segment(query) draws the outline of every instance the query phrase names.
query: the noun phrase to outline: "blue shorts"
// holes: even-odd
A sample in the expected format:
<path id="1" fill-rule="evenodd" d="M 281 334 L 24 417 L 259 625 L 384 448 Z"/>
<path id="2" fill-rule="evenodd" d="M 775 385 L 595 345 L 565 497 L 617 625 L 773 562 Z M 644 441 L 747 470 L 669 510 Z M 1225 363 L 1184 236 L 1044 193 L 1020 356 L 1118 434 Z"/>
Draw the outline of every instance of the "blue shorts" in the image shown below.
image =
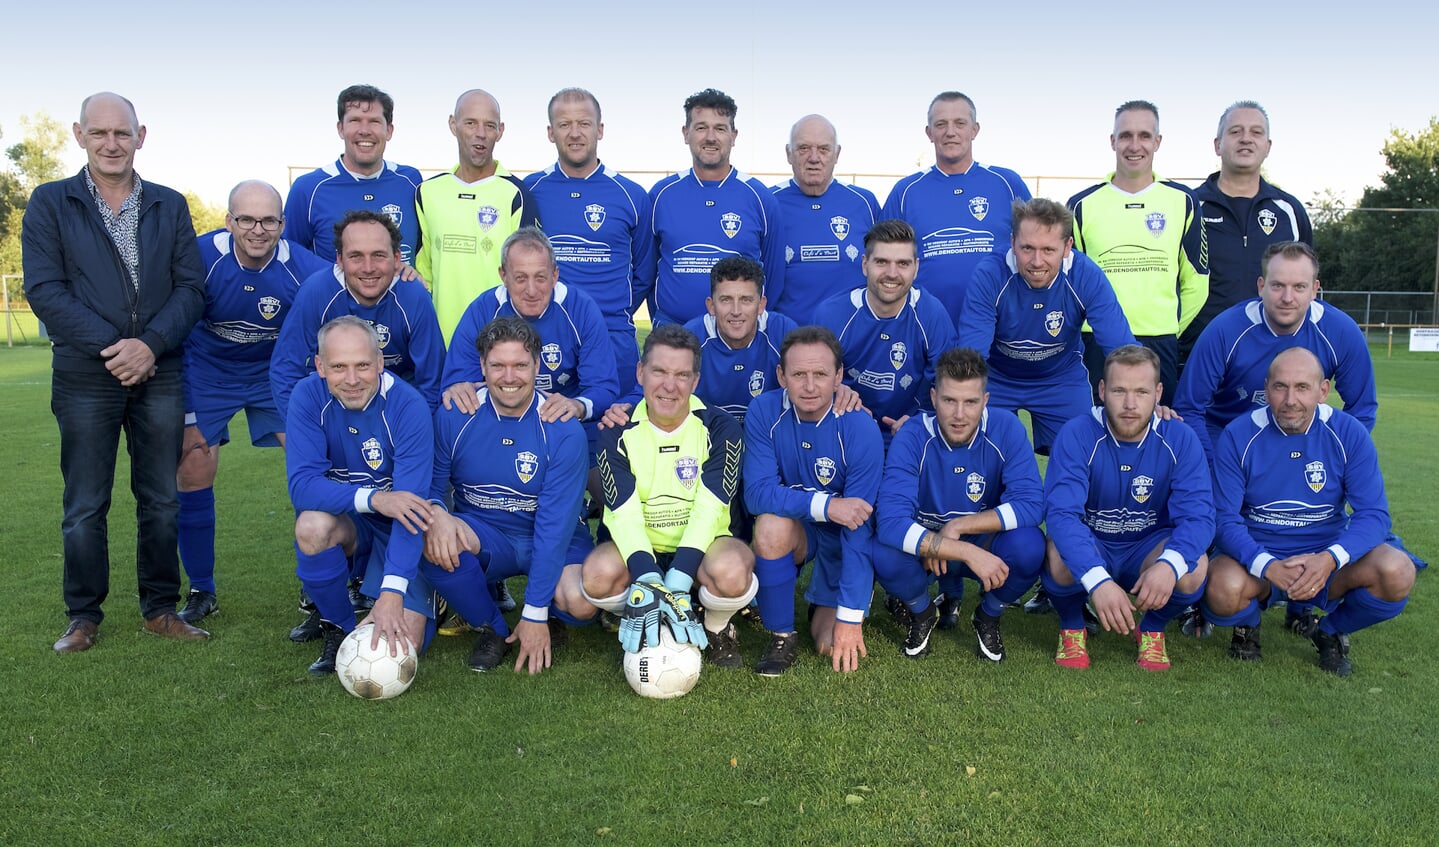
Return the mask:
<path id="1" fill-rule="evenodd" d="M 1140 575 L 1142 566 L 1149 553 L 1162 543 L 1167 543 L 1169 539 L 1168 531 L 1162 531 L 1146 536 L 1139 540 L 1121 544 L 1098 542 L 1098 546 L 1104 559 L 1106 569 L 1115 583 L 1131 594 Z"/>
<path id="2" fill-rule="evenodd" d="M 1022 383 L 991 373 L 988 384 L 990 406 L 1016 413 L 1022 409 L 1028 411 L 1031 419 L 1032 439 L 1036 451 L 1047 453 L 1059 431 L 1068 421 L 1088 413 L 1092 406 L 1092 398 L 1087 375 L 1083 368 L 1078 368 L 1073 373 L 1059 380 L 1046 380 L 1029 383 Z"/>
<path id="3" fill-rule="evenodd" d="M 277 447 L 281 445 L 275 434 L 285 432 L 285 422 L 277 411 L 268 381 L 249 383 L 229 382 L 187 372 L 186 380 L 195 408 L 188 410 L 196 415 L 196 425 L 208 444 L 218 446 L 230 442 L 228 423 L 241 410 L 245 411 L 252 445 L 259 447 Z"/>
<path id="4" fill-rule="evenodd" d="M 455 515 L 473 530 L 479 539 L 481 548 L 479 559 L 485 572 L 487 581 L 492 583 L 530 572 L 533 542 L 530 536 L 517 537 L 508 535 L 471 513 L 460 513 Z M 581 564 L 595 547 L 587 528 L 578 522 L 567 549 L 564 565 Z"/>
<path id="5" fill-rule="evenodd" d="M 356 528 L 356 552 L 354 557 L 357 568 L 363 567 L 362 571 L 356 573 L 362 580 L 360 592 L 372 598 L 379 598 L 384 577 L 384 564 L 386 552 L 394 525 L 392 520 L 381 515 L 352 513 L 347 514 Z M 418 613 L 431 620 L 435 618 L 436 601 L 434 592 L 424 578 L 418 572 L 409 580 L 408 587 L 403 597 L 403 605 L 406 610 Z M 402 526 L 398 531 L 407 532 Z"/>
<path id="6" fill-rule="evenodd" d="M 804 600 L 817 607 L 838 609 L 842 566 L 842 544 L 837 525 L 832 530 L 809 521 L 801 521 L 806 537 L 807 559 L 814 563 L 810 578 L 804 594 Z"/>

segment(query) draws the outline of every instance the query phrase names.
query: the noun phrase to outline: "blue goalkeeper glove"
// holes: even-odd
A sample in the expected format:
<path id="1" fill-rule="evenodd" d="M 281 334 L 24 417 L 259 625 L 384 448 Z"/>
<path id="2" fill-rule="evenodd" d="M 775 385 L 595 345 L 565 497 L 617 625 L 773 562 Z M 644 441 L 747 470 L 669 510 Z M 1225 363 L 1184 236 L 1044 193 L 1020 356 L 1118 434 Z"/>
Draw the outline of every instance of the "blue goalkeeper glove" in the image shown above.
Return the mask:
<path id="1" fill-rule="evenodd" d="M 646 644 L 659 644 L 661 622 L 667 622 L 677 643 L 694 643 L 702 649 L 707 645 L 707 637 L 692 608 L 688 594 L 684 592 L 673 592 L 660 581 L 657 574 L 647 574 L 630 587 L 618 634 L 623 649 L 627 652 L 637 652 Z"/>

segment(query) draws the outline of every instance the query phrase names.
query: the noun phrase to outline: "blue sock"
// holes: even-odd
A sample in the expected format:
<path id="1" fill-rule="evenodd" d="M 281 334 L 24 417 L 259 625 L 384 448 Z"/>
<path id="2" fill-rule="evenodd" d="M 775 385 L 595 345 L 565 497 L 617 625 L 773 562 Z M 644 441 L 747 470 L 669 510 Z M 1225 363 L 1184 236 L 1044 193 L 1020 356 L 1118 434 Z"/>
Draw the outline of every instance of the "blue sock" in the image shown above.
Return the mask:
<path id="1" fill-rule="evenodd" d="M 759 583 L 757 601 L 762 620 L 769 631 L 777 633 L 795 632 L 795 593 L 797 574 L 793 555 L 787 554 L 782 557 L 771 559 L 757 556 L 754 571 Z"/>
<path id="2" fill-rule="evenodd" d="M 1059 585 L 1045 568 L 1041 574 L 1041 581 L 1059 618 L 1061 630 L 1073 630 L 1085 628 L 1083 608 L 1087 593 L 1081 584 L 1077 583 L 1066 586 Z"/>
<path id="3" fill-rule="evenodd" d="M 1235 614 L 1226 616 L 1217 614 L 1205 603 L 1202 608 L 1205 619 L 1213 625 L 1226 627 L 1243 626 L 1253 627 L 1259 625 L 1261 620 L 1261 611 L 1257 600 L 1250 600 L 1248 605 Z"/>
<path id="4" fill-rule="evenodd" d="M 921 612 L 930 605 L 928 576 L 915 558 L 890 546 L 876 544 L 873 556 L 873 563 L 876 579 L 888 595 L 900 598 L 912 612 Z"/>
<path id="5" fill-rule="evenodd" d="M 1398 616 L 1407 604 L 1408 598 L 1398 601 L 1387 601 L 1379 599 L 1365 588 L 1353 588 L 1346 593 L 1335 611 L 1321 619 L 1320 629 L 1330 634 L 1352 633 Z"/>
<path id="6" fill-rule="evenodd" d="M 424 577 L 437 592 L 471 625 L 477 626 L 489 622 L 498 634 L 506 637 L 510 634 L 508 625 L 492 597 L 485 579 L 485 573 L 478 560 L 473 554 L 466 552 L 460 554 L 460 564 L 452 573 L 427 561 L 422 561 L 421 567 Z"/>
<path id="7" fill-rule="evenodd" d="M 951 561 L 946 573 L 937 577 L 938 589 L 945 594 L 946 598 L 952 601 L 962 603 L 965 592 L 964 580 L 959 571 L 960 563 Z"/>
<path id="8" fill-rule="evenodd" d="M 1306 601 L 1287 600 L 1286 614 L 1301 615 L 1312 613 L 1315 607 L 1314 603 Z"/>
<path id="9" fill-rule="evenodd" d="M 323 619 L 350 633 L 355 627 L 357 622 L 349 597 L 347 587 L 349 572 L 348 561 L 341 547 L 337 545 L 312 555 L 302 553 L 296 543 L 297 564 L 296 573 L 305 589 L 315 604 Z"/>
<path id="10" fill-rule="evenodd" d="M 932 602 L 926 585 L 924 590 L 917 595 L 904 601 L 905 606 L 912 612 L 916 614 L 922 613 L 930 606 Z"/>
<path id="11" fill-rule="evenodd" d="M 425 652 L 435 636 L 437 632 L 438 625 L 436 620 L 432 618 L 427 618 L 424 629 L 423 642 L 420 648 L 421 654 Z"/>
<path id="12" fill-rule="evenodd" d="M 1039 577 L 1045 552 L 1045 537 L 1037 528 L 1026 527 L 998 534 L 991 546 L 991 552 L 1005 562 L 1009 569 L 1009 576 L 1000 587 L 983 595 L 980 606 L 982 611 L 991 617 L 998 617 L 1005 605 L 1014 602 L 1029 591 Z"/>
<path id="13" fill-rule="evenodd" d="M 1189 607 L 1200 601 L 1203 595 L 1204 584 L 1199 589 L 1190 593 L 1183 593 L 1176 587 L 1166 605 L 1158 609 L 1147 611 L 1141 618 L 1139 625 L 1140 630 L 1146 632 L 1162 632 L 1168 623 Z M 1168 567 L 1163 563 L 1158 563 L 1157 567 Z"/>
<path id="14" fill-rule="evenodd" d="M 214 569 L 215 565 L 215 538 L 216 516 L 214 490 L 210 487 L 190 492 L 179 491 L 178 536 L 179 554 L 192 590 L 215 593 Z"/>

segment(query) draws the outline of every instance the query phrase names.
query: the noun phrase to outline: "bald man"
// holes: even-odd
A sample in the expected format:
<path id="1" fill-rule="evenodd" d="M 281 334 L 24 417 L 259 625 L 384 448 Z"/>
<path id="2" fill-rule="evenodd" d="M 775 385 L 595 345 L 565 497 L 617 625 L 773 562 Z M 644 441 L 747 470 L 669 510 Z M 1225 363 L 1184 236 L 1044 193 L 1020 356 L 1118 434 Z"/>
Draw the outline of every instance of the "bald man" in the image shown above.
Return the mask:
<path id="1" fill-rule="evenodd" d="M 457 143 L 459 164 L 450 172 L 434 176 L 421 184 L 416 200 L 422 243 L 414 266 L 430 287 L 443 336 L 447 345 L 464 311 L 479 294 L 500 284 L 500 249 L 507 237 L 522 227 L 539 225 L 537 205 L 523 183 L 494 159 L 494 152 L 505 131 L 498 101 L 486 91 L 475 89 L 460 94 L 448 123 Z"/>
<path id="2" fill-rule="evenodd" d="M 220 447 L 230 441 L 228 424 L 237 412 L 244 410 L 252 445 L 259 447 L 284 447 L 284 421 L 277 409 L 269 384 L 269 364 L 274 345 L 301 283 L 309 276 L 329 268 L 331 263 L 281 235 L 285 222 L 279 192 L 265 181 L 249 180 L 237 184 L 229 194 L 224 227 L 197 237 L 205 275 L 205 311 L 184 346 L 185 437 L 177 478 L 179 496 L 178 541 L 181 560 L 191 587 L 179 617 L 194 625 L 219 609 L 214 575 L 216 511 L 213 485 L 218 471 Z"/>
<path id="3" fill-rule="evenodd" d="M 107 524 L 120 432 L 126 433 L 138 527 L 137 554 L 138 593 L 145 631 L 164 637 L 197 640 L 209 635 L 176 615 L 180 581 L 176 542 L 177 511 L 176 474 L 183 434 L 182 345 L 204 309 L 204 274 L 186 200 L 172 189 L 140 180 L 133 159 L 147 137 L 129 100 L 107 91 L 86 98 L 72 131 L 88 162 L 75 176 L 37 186 L 25 210 L 21 237 L 25 293 L 37 317 L 46 324 L 53 343 L 52 407 L 60 433 L 61 468 L 65 483 L 62 528 L 64 556 L 63 593 L 69 625 L 53 648 L 61 653 L 86 651 L 94 645 L 110 583 Z"/>
<path id="4" fill-rule="evenodd" d="M 802 325 L 811 323 L 815 307 L 831 296 L 865 285 L 862 263 L 864 235 L 878 218 L 878 199 L 867 189 L 834 181 L 834 173 L 841 149 L 833 123 L 816 113 L 803 117 L 793 125 L 785 152 L 794 176 L 788 183 L 775 188 L 774 195 L 781 209 L 781 235 L 785 249 L 786 285 L 770 307 Z"/>
<path id="5" fill-rule="evenodd" d="M 1397 616 L 1404 608 L 1417 571 L 1408 556 L 1385 542 L 1391 521 L 1376 449 L 1365 426 L 1355 418 L 1324 403 L 1331 387 L 1315 354 L 1302 347 L 1290 347 L 1274 357 L 1265 382 L 1267 404 L 1233 421 L 1222 433 L 1213 457 L 1219 555 L 1212 560 L 1204 601 L 1206 619 L 1217 625 L 1234 627 L 1229 653 L 1233 659 L 1260 660 L 1260 611 L 1281 600 L 1309 601 L 1326 612 L 1311 636 L 1321 670 L 1343 677 L 1351 674 L 1348 634 Z"/>

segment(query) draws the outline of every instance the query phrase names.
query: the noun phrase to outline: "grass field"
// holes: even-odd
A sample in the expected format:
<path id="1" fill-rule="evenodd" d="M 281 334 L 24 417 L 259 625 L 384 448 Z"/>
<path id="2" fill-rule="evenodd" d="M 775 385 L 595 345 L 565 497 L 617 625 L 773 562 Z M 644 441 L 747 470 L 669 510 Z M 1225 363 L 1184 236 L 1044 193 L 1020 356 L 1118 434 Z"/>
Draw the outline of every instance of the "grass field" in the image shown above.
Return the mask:
<path id="1" fill-rule="evenodd" d="M 98 645 L 86 654 L 57 657 L 49 645 L 62 632 L 59 445 L 49 403 L 49 351 L 0 348 L 0 433 L 13 465 L 0 516 L 5 603 L 0 784 L 0 844 L 7 845 L 471 845 L 951 845 L 1430 845 L 1439 826 L 1439 667 L 1433 575 L 1421 575 L 1405 615 L 1353 638 L 1354 677 L 1340 681 L 1317 670 L 1312 645 L 1281 631 L 1279 612 L 1267 615 L 1263 664 L 1239 664 L 1226 659 L 1227 630 L 1204 642 L 1171 640 L 1172 672 L 1152 676 L 1135 668 L 1133 643 L 1109 634 L 1091 641 L 1094 666 L 1087 672 L 1062 672 L 1052 664 L 1055 618 L 1005 613 L 1009 660 L 995 668 L 975 659 L 968 622 L 973 586 L 958 633 L 941 634 L 932 656 L 915 663 L 897 655 L 902 633 L 881 611 L 865 629 L 870 656 L 856 675 L 837 676 L 810 651 L 780 680 L 707 669 L 694 693 L 674 702 L 643 701 L 631 694 L 621 675 L 615 638 L 595 628 L 575 632 L 552 670 L 539 677 L 467 671 L 468 639 L 437 639 L 412 690 L 397 700 L 368 704 L 304 673 L 318 648 L 290 644 L 296 584 L 281 453 L 232 444 L 222 452 L 218 549 L 221 612 L 206 623 L 215 636 L 205 644 L 170 643 L 142 634 L 135 596 L 133 513 L 123 455 L 111 521 L 112 588 Z M 1397 529 L 1417 551 L 1439 558 L 1433 494 L 1439 475 L 1439 356 L 1378 359 L 1381 417 L 1377 433 Z M 763 647 L 762 633 L 741 627 L 742 647 L 751 665 Z"/>

